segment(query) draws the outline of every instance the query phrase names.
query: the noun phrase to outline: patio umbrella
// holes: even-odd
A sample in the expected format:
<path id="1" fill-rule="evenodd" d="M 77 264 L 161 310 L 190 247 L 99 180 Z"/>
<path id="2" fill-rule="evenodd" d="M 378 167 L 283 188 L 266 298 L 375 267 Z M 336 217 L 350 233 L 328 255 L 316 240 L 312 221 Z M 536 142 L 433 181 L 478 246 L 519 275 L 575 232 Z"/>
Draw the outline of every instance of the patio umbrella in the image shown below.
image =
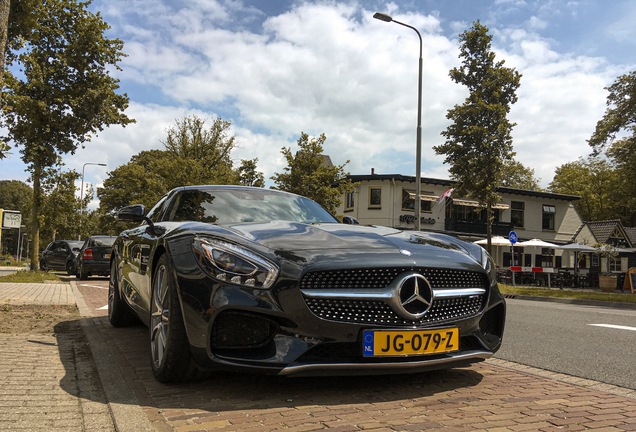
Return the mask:
<path id="1" fill-rule="evenodd" d="M 537 238 L 526 241 L 517 243 L 516 246 L 525 247 L 534 247 L 549 248 L 553 248 L 555 249 L 561 247 L 557 245 L 552 243 L 551 243 L 538 239 L 535 239 Z"/>
<path id="2" fill-rule="evenodd" d="M 578 243 L 570 243 L 572 244 L 568 244 L 559 246 L 560 249 L 569 251 L 578 252 L 595 252 L 596 250 L 595 248 L 589 245 L 582 244 Z"/>
<path id="3" fill-rule="evenodd" d="M 501 236 L 495 236 L 491 237 L 492 246 L 510 246 L 511 244 L 509 240 Z M 473 242 L 476 244 L 482 245 L 486 245 L 487 243 L 487 239 L 484 239 Z"/>
<path id="4" fill-rule="evenodd" d="M 530 240 L 522 242 L 517 243 L 517 246 L 524 247 L 547 248 L 551 248 L 555 249 L 560 247 L 558 245 L 534 238 Z M 548 287 L 550 287 L 550 275 L 548 272 Z M 535 258 L 534 255 L 532 259 L 535 266 L 536 266 Z"/>
<path id="5" fill-rule="evenodd" d="M 559 246 L 559 248 L 566 251 L 570 251 L 574 252 L 574 273 L 578 275 L 579 271 L 578 262 L 578 254 L 581 252 L 587 253 L 591 253 L 596 252 L 596 248 L 592 247 L 593 246 L 577 243 L 568 244 Z"/>

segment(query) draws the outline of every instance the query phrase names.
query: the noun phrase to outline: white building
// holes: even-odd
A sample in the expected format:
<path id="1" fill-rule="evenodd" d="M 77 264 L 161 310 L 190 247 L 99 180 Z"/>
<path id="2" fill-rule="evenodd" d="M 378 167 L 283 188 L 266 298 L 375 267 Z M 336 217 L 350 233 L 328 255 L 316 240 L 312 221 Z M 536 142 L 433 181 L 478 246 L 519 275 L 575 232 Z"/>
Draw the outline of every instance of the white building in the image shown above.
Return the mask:
<path id="1" fill-rule="evenodd" d="M 494 206 L 493 235 L 507 236 L 514 229 L 520 241 L 537 238 L 554 244 L 563 244 L 573 241 L 583 222 L 572 204 L 578 200 L 578 196 L 523 190 L 502 187 L 498 189 L 502 200 Z M 355 190 L 344 197 L 337 213 L 356 218 L 361 224 L 387 226 L 406 230 L 415 228 L 414 204 L 415 200 L 415 177 L 396 174 L 373 174 L 367 175 L 349 175 L 350 179 L 357 184 Z M 451 194 L 449 199 L 440 200 L 443 194 L 453 188 L 455 181 L 429 178 L 421 178 L 421 230 L 442 232 L 470 241 L 484 239 L 486 235 L 486 220 L 485 211 L 477 201 Z M 530 266 L 534 253 L 536 265 L 561 267 L 560 254 L 553 249 L 524 252 L 522 261 L 516 256 L 517 264 Z M 510 247 L 499 247 L 492 254 L 500 267 L 508 267 L 511 263 Z"/>

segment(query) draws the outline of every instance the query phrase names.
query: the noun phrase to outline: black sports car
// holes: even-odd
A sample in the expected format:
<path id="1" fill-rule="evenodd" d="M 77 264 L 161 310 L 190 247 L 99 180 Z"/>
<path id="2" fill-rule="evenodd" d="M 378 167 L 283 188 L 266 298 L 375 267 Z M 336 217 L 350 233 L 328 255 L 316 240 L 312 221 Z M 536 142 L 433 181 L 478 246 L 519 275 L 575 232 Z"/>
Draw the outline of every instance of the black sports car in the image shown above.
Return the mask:
<path id="1" fill-rule="evenodd" d="M 188 186 L 169 191 L 146 216 L 143 205 L 125 207 L 119 213 L 119 219 L 140 222 L 140 226 L 120 233 L 113 247 L 109 289 L 109 319 L 113 326 L 124 326 L 138 318 L 150 328 L 151 363 L 155 377 L 162 382 L 175 382 L 193 379 L 213 370 L 228 369 L 290 375 L 401 373 L 462 366 L 491 357 L 501 345 L 505 319 L 505 302 L 497 288 L 495 264 L 481 247 L 443 234 L 398 230 L 385 227 L 342 224 L 317 203 L 304 197 L 268 189 L 233 186 Z"/>

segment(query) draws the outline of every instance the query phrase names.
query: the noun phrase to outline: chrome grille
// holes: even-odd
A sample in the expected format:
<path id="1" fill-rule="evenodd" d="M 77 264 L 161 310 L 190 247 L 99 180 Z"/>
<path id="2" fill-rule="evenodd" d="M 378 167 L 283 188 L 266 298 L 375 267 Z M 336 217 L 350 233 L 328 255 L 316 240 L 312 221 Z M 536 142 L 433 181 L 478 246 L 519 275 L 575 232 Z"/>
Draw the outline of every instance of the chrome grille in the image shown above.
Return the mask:
<path id="1" fill-rule="evenodd" d="M 376 268 L 374 269 L 352 269 L 311 272 L 304 276 L 300 284 L 301 290 L 323 290 L 332 292 L 334 297 L 304 295 L 305 302 L 313 314 L 323 319 L 334 321 L 370 325 L 419 325 L 441 323 L 448 321 L 476 316 L 483 306 L 487 294 L 444 297 L 435 299 L 430 310 L 420 320 L 408 320 L 399 315 L 384 300 L 368 298 L 338 298 L 338 293 L 362 289 L 383 291 L 402 273 L 415 271 L 423 275 L 429 282 L 433 290 L 480 288 L 488 290 L 488 279 L 484 273 L 463 270 L 424 268 Z"/>
<path id="2" fill-rule="evenodd" d="M 333 321 L 346 322 L 358 324 L 381 325 L 413 325 L 438 323 L 477 315 L 481 308 L 485 296 L 479 296 L 448 298 L 435 300 L 431 308 L 426 315 L 419 320 L 411 321 L 398 316 L 387 304 L 381 301 L 305 298 L 305 301 L 312 313 L 321 318 Z"/>
<path id="3" fill-rule="evenodd" d="M 398 275 L 407 271 L 415 271 L 427 278 L 433 289 L 440 288 L 487 288 L 486 276 L 481 273 L 463 270 L 445 269 L 417 268 L 374 268 L 372 269 L 354 269 L 310 272 L 301 279 L 301 289 L 336 289 L 359 288 L 382 288 L 388 286 Z"/>

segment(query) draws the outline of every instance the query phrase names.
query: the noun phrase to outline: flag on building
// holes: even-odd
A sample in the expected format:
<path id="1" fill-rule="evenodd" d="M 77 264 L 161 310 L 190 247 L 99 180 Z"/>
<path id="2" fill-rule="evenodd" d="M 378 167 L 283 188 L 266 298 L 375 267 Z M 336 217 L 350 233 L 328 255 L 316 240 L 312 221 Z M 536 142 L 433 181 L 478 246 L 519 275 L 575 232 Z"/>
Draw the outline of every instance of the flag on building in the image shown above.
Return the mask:
<path id="1" fill-rule="evenodd" d="M 446 190 L 440 197 L 439 203 L 443 203 L 446 198 L 450 198 L 452 193 L 454 189 L 453 188 L 449 188 L 451 189 Z"/>

